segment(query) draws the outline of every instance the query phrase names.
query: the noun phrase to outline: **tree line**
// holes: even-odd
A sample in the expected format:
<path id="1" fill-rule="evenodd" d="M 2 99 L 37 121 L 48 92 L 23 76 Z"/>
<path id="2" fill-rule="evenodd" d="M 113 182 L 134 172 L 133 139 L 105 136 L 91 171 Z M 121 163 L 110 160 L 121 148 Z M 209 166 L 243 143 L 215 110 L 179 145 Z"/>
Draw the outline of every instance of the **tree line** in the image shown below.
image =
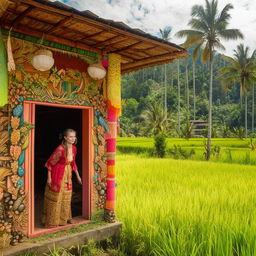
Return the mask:
<path id="1" fill-rule="evenodd" d="M 218 1 L 214 0 L 210 1 L 205 0 L 205 6 L 198 5 L 192 6 L 191 18 L 188 24 L 192 29 L 178 31 L 177 36 L 186 38 L 183 46 L 187 48 L 190 56 L 172 63 L 150 68 L 123 76 L 122 81 L 122 96 L 124 100 L 123 113 L 121 120 L 121 134 L 129 136 L 150 136 L 157 132 L 155 123 L 159 121 L 159 115 L 163 118 L 161 125 L 158 124 L 158 129 L 165 129 L 169 136 L 181 136 L 182 128 L 191 120 L 205 120 L 208 124 L 208 159 L 210 155 L 210 145 L 211 137 L 220 136 L 230 136 L 239 129 L 244 131 L 245 136 L 253 136 L 255 123 L 254 88 L 256 77 L 255 50 L 251 55 L 249 48 L 241 44 L 237 46 L 232 57 L 220 54 L 218 50 L 223 49 L 222 40 L 233 40 L 244 37 L 239 30 L 226 28 L 231 18 L 229 11 L 234 7 L 228 3 L 219 13 L 218 8 Z M 160 30 L 162 38 L 168 41 L 171 32 L 170 28 Z M 160 112 L 149 115 L 150 110 Z"/>

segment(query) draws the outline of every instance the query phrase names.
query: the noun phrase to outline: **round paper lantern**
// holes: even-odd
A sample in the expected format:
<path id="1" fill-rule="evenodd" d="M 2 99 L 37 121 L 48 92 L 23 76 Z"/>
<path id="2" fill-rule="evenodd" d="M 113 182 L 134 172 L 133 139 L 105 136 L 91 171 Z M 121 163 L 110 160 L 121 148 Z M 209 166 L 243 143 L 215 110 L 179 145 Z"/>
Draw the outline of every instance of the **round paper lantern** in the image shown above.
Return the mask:
<path id="1" fill-rule="evenodd" d="M 35 55 L 32 59 L 32 64 L 34 68 L 40 71 L 46 71 L 50 69 L 54 65 L 54 61 L 53 56 L 51 51 L 47 50 L 38 50 Z"/>
<path id="2" fill-rule="evenodd" d="M 95 80 L 99 80 L 104 78 L 106 75 L 106 70 L 102 65 L 100 62 L 98 63 L 89 65 L 88 69 L 87 69 L 89 76 Z"/>

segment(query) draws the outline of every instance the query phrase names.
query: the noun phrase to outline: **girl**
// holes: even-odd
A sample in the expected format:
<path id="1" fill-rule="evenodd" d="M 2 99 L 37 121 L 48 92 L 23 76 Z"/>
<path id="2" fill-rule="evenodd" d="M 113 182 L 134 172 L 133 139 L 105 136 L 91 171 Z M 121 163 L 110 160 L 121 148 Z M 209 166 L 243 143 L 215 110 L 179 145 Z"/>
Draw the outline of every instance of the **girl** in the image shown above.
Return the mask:
<path id="1" fill-rule="evenodd" d="M 77 141 L 76 134 L 75 130 L 71 129 L 66 129 L 62 135 L 62 142 L 52 154 L 48 160 L 45 165 L 48 170 L 48 177 L 45 191 L 44 202 L 44 207 L 42 221 L 46 228 L 56 227 L 60 225 L 65 225 L 68 223 L 72 223 L 71 207 L 72 187 L 72 170 L 76 173 L 77 181 L 82 184 L 81 178 L 77 169 L 76 160 L 75 162 L 77 150 L 74 145 Z"/>

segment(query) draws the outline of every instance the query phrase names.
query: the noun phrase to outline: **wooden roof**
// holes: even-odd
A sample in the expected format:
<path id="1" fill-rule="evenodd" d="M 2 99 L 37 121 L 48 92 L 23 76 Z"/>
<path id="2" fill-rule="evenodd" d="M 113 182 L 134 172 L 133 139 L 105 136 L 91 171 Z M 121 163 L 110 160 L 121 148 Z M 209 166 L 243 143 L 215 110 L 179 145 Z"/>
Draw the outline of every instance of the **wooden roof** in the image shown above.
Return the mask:
<path id="1" fill-rule="evenodd" d="M 122 62 L 121 67 L 122 73 L 126 73 L 149 67 L 171 62 L 173 59 L 180 58 L 187 56 L 186 50 L 179 46 L 146 33 L 138 29 L 134 29 L 121 22 L 115 22 L 111 20 L 103 19 L 89 11 L 79 11 L 60 2 L 51 2 L 47 0 L 9 0 L 10 4 L 0 19 L 0 26 L 6 29 L 11 29 L 16 32 L 40 38 L 65 45 L 74 47 L 104 55 L 110 53 L 116 53 L 122 55 Z"/>

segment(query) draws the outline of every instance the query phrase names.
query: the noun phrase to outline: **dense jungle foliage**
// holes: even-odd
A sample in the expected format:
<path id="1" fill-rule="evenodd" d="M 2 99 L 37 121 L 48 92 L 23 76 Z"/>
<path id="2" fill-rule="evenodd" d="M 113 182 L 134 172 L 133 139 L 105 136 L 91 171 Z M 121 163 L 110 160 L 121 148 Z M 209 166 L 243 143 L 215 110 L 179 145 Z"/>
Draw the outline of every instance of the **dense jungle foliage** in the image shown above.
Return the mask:
<path id="1" fill-rule="evenodd" d="M 120 121 L 121 125 L 121 136 L 151 136 L 152 134 L 146 129 L 142 116 L 144 111 L 152 104 L 156 103 L 160 106 L 164 106 L 165 80 L 164 65 L 153 67 L 122 76 L 122 98 L 124 99 Z M 213 137 L 235 137 L 238 132 L 237 129 L 243 130 L 245 119 L 245 106 L 243 97 L 240 99 L 240 84 L 236 83 L 228 88 L 224 88 L 221 82 L 219 70 L 224 67 L 230 65 L 220 55 L 216 53 L 214 63 L 213 100 Z M 186 126 L 189 120 L 194 120 L 193 62 L 191 56 L 185 58 L 166 65 L 166 78 L 167 108 L 171 121 L 171 126 L 169 129 L 169 136 L 177 137 L 178 116 L 179 114 L 181 128 Z M 199 58 L 195 63 L 195 120 L 202 120 L 207 121 L 208 109 L 209 73 L 209 65 L 201 63 Z M 254 136 L 254 126 L 252 118 L 254 104 L 252 100 L 253 94 L 253 86 L 247 90 L 248 106 L 248 112 L 247 116 L 248 122 L 248 131 L 249 135 Z M 180 113 L 178 113 L 178 83 L 180 87 Z M 192 49 L 188 51 L 191 53 Z"/>

